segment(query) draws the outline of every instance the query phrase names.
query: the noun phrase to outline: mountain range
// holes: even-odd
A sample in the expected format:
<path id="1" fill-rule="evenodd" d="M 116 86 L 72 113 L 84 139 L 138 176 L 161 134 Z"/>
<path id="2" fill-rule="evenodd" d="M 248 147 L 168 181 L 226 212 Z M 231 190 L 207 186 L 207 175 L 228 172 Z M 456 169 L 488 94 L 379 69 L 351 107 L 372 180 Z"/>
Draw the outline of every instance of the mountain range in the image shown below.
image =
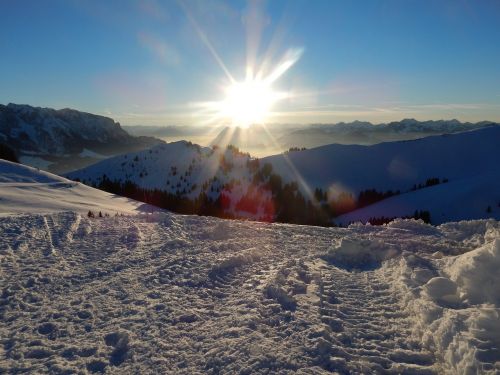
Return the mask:
<path id="1" fill-rule="evenodd" d="M 153 136 L 169 142 L 181 140 L 185 140 L 205 146 L 211 146 L 216 145 L 220 147 L 232 145 L 255 156 L 262 157 L 277 154 L 292 148 L 311 148 L 331 144 L 350 144 L 369 145 L 384 142 L 416 139 L 426 137 L 431 135 L 450 134 L 492 126 L 499 124 L 489 121 L 483 121 L 475 123 L 463 122 L 456 120 L 419 121 L 414 119 L 406 119 L 388 123 L 374 124 L 364 121 L 343 122 L 331 124 L 311 124 L 307 125 L 293 124 L 282 124 L 252 125 L 248 127 L 214 126 L 210 127 L 190 126 L 124 126 L 126 130 L 135 135 Z"/>
<path id="2" fill-rule="evenodd" d="M 500 127 L 492 122 L 462 123 L 456 120 L 423 122 L 408 119 L 393 123 L 376 125 L 360 121 L 330 125 L 313 125 L 309 127 L 279 126 L 252 126 L 248 128 L 222 128 L 207 148 L 188 141 L 166 143 L 156 138 L 130 135 L 113 119 L 68 109 L 57 110 L 10 104 L 0 107 L 0 142 L 5 150 L 11 147 L 22 163 L 59 173 L 102 189 L 184 213 L 200 213 L 218 216 L 324 225 L 343 224 L 360 220 L 380 223 L 394 217 L 415 217 L 438 223 L 469 218 L 498 217 L 498 171 Z M 314 134 L 319 134 L 321 139 L 350 139 L 360 143 L 369 138 L 371 144 L 331 144 L 310 149 L 295 146 L 286 152 L 256 159 L 244 150 L 279 148 L 278 142 L 295 134 L 306 142 Z M 182 137 L 183 127 L 172 127 L 166 129 Z M 401 141 L 377 142 L 383 139 L 414 138 L 418 139 Z M 196 135 L 200 134 L 187 128 L 186 132 Z"/>
<path id="3" fill-rule="evenodd" d="M 143 149 L 163 142 L 151 137 L 138 137 L 132 136 L 122 129 L 120 124 L 110 118 L 69 109 L 56 110 L 49 108 L 34 107 L 27 105 L 12 104 L 0 105 L 0 143 L 6 144 L 13 149 L 20 161 L 26 164 L 57 173 L 62 173 L 89 165 L 113 155 Z"/>
<path id="4" fill-rule="evenodd" d="M 224 147 L 230 144 L 252 153 L 256 150 L 262 155 L 267 155 L 278 153 L 293 148 L 312 148 L 330 144 L 349 144 L 370 145 L 383 142 L 418 139 L 432 135 L 450 134 L 492 126 L 498 125 L 497 123 L 486 121 L 476 123 L 462 122 L 455 120 L 419 121 L 412 119 L 405 119 L 400 121 L 380 124 L 373 124 L 369 122 L 357 121 L 347 123 L 325 124 L 313 124 L 305 126 L 283 126 L 273 125 L 269 126 L 255 125 L 245 128 L 237 128 L 226 127 L 211 141 L 210 145 L 218 145 Z"/>

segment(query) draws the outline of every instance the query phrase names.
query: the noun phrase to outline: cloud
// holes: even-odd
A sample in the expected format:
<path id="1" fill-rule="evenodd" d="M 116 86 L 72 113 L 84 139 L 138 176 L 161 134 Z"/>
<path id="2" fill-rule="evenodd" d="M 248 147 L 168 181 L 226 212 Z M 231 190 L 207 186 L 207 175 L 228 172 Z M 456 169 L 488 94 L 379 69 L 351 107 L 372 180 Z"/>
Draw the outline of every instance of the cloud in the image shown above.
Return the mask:
<path id="1" fill-rule="evenodd" d="M 147 49 L 163 63 L 168 65 L 172 65 L 176 66 L 181 63 L 181 59 L 179 54 L 175 48 L 170 45 L 165 41 L 159 38 L 152 34 L 145 32 L 139 32 L 137 36 L 138 41 L 143 47 Z"/>
<path id="2" fill-rule="evenodd" d="M 140 0 L 138 3 L 138 7 L 140 11 L 148 17 L 155 18 L 161 21 L 164 21 L 170 18 L 169 14 L 163 6 L 158 0 Z"/>

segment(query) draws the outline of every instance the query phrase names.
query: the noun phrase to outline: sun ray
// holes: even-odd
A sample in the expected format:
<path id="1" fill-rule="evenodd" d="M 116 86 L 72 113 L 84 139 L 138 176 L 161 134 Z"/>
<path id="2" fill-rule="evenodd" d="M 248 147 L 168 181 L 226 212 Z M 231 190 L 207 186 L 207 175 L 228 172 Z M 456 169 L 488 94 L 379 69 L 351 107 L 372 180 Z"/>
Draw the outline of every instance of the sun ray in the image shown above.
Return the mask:
<path id="1" fill-rule="evenodd" d="M 228 121 L 233 126 L 247 127 L 253 124 L 263 124 L 270 118 L 272 107 L 278 102 L 289 97 L 289 93 L 274 90 L 272 84 L 276 81 L 297 62 L 302 54 L 303 49 L 297 48 L 288 50 L 281 59 L 279 63 L 272 69 L 270 74 L 266 76 L 262 76 L 262 69 L 254 76 L 255 67 L 248 66 L 246 72 L 246 79 L 242 81 L 233 81 L 224 89 L 225 97 L 223 100 L 200 103 L 203 108 L 209 113 L 213 113 L 213 118 Z"/>
<path id="2" fill-rule="evenodd" d="M 250 3 L 249 10 L 245 19 L 247 32 L 247 64 L 245 68 L 245 79 L 240 81 L 235 79 L 184 1 L 178 0 L 180 5 L 194 29 L 228 79 L 229 83 L 224 90 L 225 98 L 218 101 L 199 103 L 199 107 L 204 110 L 200 111 L 205 114 L 207 124 L 219 121 L 227 122 L 232 126 L 248 127 L 253 124 L 262 124 L 269 120 L 272 114 L 271 109 L 277 102 L 290 97 L 290 93 L 273 90 L 272 84 L 282 77 L 300 58 L 303 52 L 302 48 L 288 49 L 276 65 L 271 65 L 271 53 L 275 51 L 277 36 L 273 37 L 271 45 L 267 49 L 265 57 L 258 68 L 256 64 L 262 30 L 267 22 L 257 3 Z M 266 74 L 266 70 L 271 72 Z"/>
<path id="3" fill-rule="evenodd" d="M 295 176 L 299 184 L 309 199 L 314 205 L 318 205 L 319 203 L 315 197 L 311 189 L 307 183 L 286 153 L 283 153 L 283 157 L 288 166 L 292 172 Z M 276 148 L 282 148 L 278 143 L 265 124 L 262 124 L 262 126 L 267 135 Z"/>
<path id="4" fill-rule="evenodd" d="M 198 24 L 188 8 L 183 1 L 179 1 L 179 3 L 185 12 L 186 15 L 196 31 L 198 35 L 202 41 L 206 46 L 218 64 L 226 75 L 230 82 L 235 82 L 234 78 L 230 72 L 206 35 Z"/>
<path id="5" fill-rule="evenodd" d="M 264 80 L 270 84 L 274 82 L 278 79 L 289 69 L 299 60 L 303 52 L 303 48 L 297 48 L 295 49 L 291 49 L 287 51 L 285 55 L 281 60 L 281 61 Z"/>

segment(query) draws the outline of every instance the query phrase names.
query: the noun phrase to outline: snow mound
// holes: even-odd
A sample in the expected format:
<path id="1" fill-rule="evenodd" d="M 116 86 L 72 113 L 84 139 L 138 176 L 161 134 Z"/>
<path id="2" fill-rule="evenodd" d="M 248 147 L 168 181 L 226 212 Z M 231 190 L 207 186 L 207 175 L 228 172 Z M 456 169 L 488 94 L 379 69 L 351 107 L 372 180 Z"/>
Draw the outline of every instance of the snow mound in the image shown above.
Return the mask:
<path id="1" fill-rule="evenodd" d="M 447 270 L 451 278 L 459 288 L 462 298 L 467 302 L 471 304 L 481 304 L 485 303 L 492 304 L 498 307 L 500 306 L 500 240 L 498 238 L 477 249 L 459 256 L 455 259 L 453 263 Z"/>
<path id="2" fill-rule="evenodd" d="M 455 222 L 451 222 L 443 224 L 438 227 L 440 231 L 444 233 L 446 237 L 452 240 L 462 242 L 469 247 L 473 249 L 482 245 L 486 242 L 492 241 L 494 239 L 499 237 L 500 233 L 500 222 L 492 219 L 487 220 L 474 220 Z"/>
<path id="3" fill-rule="evenodd" d="M 436 228 L 437 234 L 424 233 L 416 226 L 412 229 L 413 234 L 421 232 L 418 242 L 399 235 L 399 239 L 408 251 L 403 251 L 401 259 L 395 259 L 383 264 L 382 270 L 399 269 L 399 275 L 389 276 L 395 290 L 400 291 L 406 300 L 405 311 L 411 311 L 415 318 L 415 327 L 412 334 L 429 351 L 442 360 L 441 373 L 454 374 L 497 374 L 500 369 L 500 291 L 498 287 L 500 283 L 500 233 L 498 221 L 490 220 L 481 220 L 442 224 Z M 389 226 L 385 230 L 380 230 L 386 233 Z"/>
<path id="4" fill-rule="evenodd" d="M 379 266 L 381 262 L 395 257 L 401 253 L 398 250 L 378 240 L 363 239 L 344 237 L 341 241 L 339 246 L 328 251 L 324 258 L 328 261 L 338 266 L 349 269 L 370 269 Z"/>
<path id="5" fill-rule="evenodd" d="M 422 219 L 417 220 L 411 219 L 397 219 L 387 224 L 388 228 L 398 229 L 410 232 L 417 233 L 421 235 L 435 235 L 440 234 L 436 227 L 425 223 Z"/>
<path id="6" fill-rule="evenodd" d="M 261 259 L 262 255 L 260 251 L 256 248 L 252 248 L 235 255 L 231 256 L 214 265 L 210 271 L 208 275 L 212 278 L 225 275 L 230 273 L 236 270 L 236 269 L 252 263 Z"/>
<path id="7" fill-rule="evenodd" d="M 429 280 L 424 287 L 424 290 L 428 296 L 432 299 L 436 301 L 447 303 L 456 303 L 459 301 L 459 297 L 457 293 L 457 287 L 456 283 L 449 279 L 444 277 L 434 277 Z"/>

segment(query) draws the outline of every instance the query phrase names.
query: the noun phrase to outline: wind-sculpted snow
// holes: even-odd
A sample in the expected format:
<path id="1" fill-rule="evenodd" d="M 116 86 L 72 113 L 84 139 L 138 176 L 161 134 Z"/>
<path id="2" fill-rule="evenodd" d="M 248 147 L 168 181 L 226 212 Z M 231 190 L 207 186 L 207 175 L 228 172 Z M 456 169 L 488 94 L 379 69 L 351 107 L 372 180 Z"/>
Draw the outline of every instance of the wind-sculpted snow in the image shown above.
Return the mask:
<path id="1" fill-rule="evenodd" d="M 498 275 L 500 225 L 495 221 L 460 222 L 434 227 L 415 221 L 401 220 L 379 227 L 356 225 L 340 229 L 221 220 L 207 217 L 181 216 L 165 213 L 124 217 L 89 218 L 77 213 L 66 212 L 0 217 L 0 373 L 109 373 L 113 374 L 278 373 L 317 374 L 335 372 L 342 374 L 385 374 L 498 373 L 500 369 Z"/>

